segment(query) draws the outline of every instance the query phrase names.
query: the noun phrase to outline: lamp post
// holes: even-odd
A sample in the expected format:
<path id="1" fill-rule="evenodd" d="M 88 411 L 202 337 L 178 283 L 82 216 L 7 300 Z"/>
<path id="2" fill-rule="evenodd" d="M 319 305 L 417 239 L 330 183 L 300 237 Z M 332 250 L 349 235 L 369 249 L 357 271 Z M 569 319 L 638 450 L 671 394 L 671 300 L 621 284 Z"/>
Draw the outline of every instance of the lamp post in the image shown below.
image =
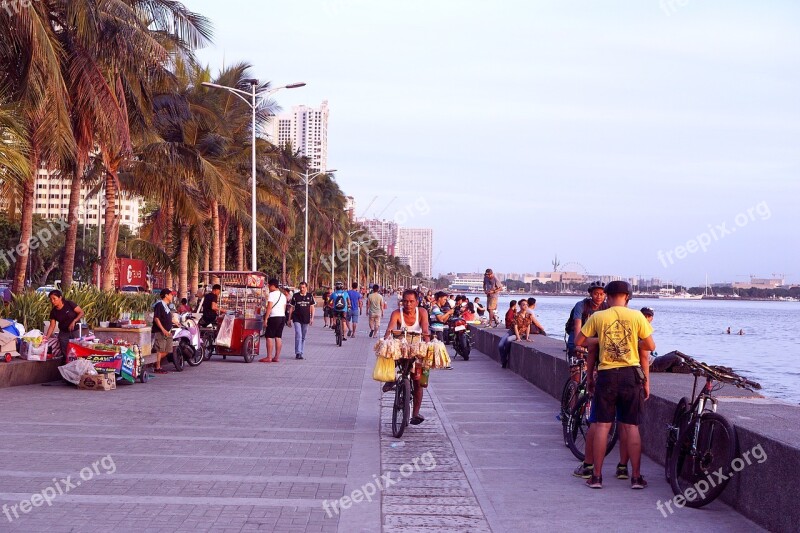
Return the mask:
<path id="1" fill-rule="evenodd" d="M 248 105 L 252 111 L 252 161 L 251 214 L 252 219 L 251 236 L 251 270 L 255 272 L 257 269 L 257 249 L 256 196 L 256 114 L 258 102 L 268 97 L 272 94 L 282 89 L 292 89 L 306 86 L 305 82 L 299 82 L 286 85 L 272 89 L 257 89 L 258 83 L 258 79 L 247 79 L 242 82 L 250 84 L 251 91 L 249 92 L 236 88 L 207 82 L 202 83 L 203 86 L 224 90 L 238 97 Z M 250 101 L 245 97 L 250 97 Z"/>
<path id="2" fill-rule="evenodd" d="M 348 253 L 347 276 L 347 285 L 348 291 L 351 286 L 351 269 L 350 265 L 351 259 L 351 253 L 353 241 L 350 240 L 352 236 L 360 231 L 360 229 L 355 229 L 357 230 L 347 231 L 348 237 Z"/>
<path id="3" fill-rule="evenodd" d="M 309 175 L 308 169 L 306 169 L 305 176 L 305 211 L 304 234 L 304 281 L 308 284 L 308 215 L 309 193 L 309 182 L 320 175 L 336 172 L 335 169 L 321 171 Z"/>

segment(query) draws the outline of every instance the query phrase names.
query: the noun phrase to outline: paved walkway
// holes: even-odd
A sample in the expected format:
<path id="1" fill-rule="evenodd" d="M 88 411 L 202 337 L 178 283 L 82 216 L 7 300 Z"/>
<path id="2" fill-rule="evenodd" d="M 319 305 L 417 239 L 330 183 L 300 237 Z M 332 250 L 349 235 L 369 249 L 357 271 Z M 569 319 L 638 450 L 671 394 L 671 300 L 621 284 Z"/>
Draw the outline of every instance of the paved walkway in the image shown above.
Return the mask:
<path id="1" fill-rule="evenodd" d="M 576 463 L 562 441 L 556 401 L 476 351 L 468 363 L 457 359 L 452 371 L 435 371 L 422 410 L 426 423 L 409 428 L 401 441 L 389 437 L 389 398 L 371 378 L 373 341 L 363 333 L 338 348 L 319 320 L 311 330 L 304 361 L 294 360 L 291 331 L 286 329 L 286 346 L 280 364 L 244 363 L 238 357 L 224 361 L 217 357 L 201 366 L 109 392 L 79 391 L 67 386 L 31 386 L 0 390 L 2 435 L 0 442 L 0 531 L 284 531 L 289 532 L 368 531 L 541 531 L 558 529 L 752 531 L 758 528 L 719 502 L 700 511 L 683 509 L 664 519 L 655 505 L 672 497 L 659 466 L 646 460 L 643 471 L 651 483 L 646 491 L 630 491 L 628 484 L 607 475 L 605 490 L 591 491 L 569 473 Z"/>

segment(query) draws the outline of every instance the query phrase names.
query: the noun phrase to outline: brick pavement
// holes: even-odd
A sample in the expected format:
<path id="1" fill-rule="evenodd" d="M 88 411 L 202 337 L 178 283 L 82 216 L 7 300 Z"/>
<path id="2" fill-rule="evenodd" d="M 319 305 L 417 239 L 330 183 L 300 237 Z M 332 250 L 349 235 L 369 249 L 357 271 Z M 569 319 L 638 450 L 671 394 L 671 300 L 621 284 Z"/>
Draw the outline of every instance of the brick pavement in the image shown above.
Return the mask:
<path id="1" fill-rule="evenodd" d="M 658 466 L 646 460 L 643 468 L 652 485 L 645 491 L 630 491 L 625 483 L 609 478 L 603 491 L 591 491 L 569 473 L 576 463 L 562 442 L 556 401 L 476 351 L 468 362 L 456 359 L 453 371 L 435 371 L 422 408 L 426 422 L 409 428 L 401 440 L 391 439 L 389 425 L 391 394 L 380 395 L 380 385 L 371 380 L 373 341 L 364 334 L 335 348 L 332 334 L 318 323 L 311 330 L 304 362 L 293 359 L 291 330 L 287 332 L 280 364 L 244 363 L 238 357 L 223 361 L 218 357 L 198 367 L 156 378 L 147 384 L 123 385 L 113 392 L 79 391 L 67 386 L 29 386 L 0 390 L 2 435 L 0 442 L 0 505 L 12 506 L 67 477 L 79 482 L 81 469 L 110 454 L 116 470 L 111 475 L 102 470 L 51 503 L 35 508 L 11 522 L 0 512 L 0 531 L 277 531 L 281 532 L 530 531 L 583 528 L 588 531 L 629 529 L 652 530 L 754 531 L 759 528 L 717 501 L 701 511 L 684 509 L 665 520 L 655 509 L 655 501 L 672 497 Z M 388 473 L 398 480 L 370 502 L 363 502 L 329 515 L 322 505 L 345 496 Z M 419 466 L 404 477 L 398 472 L 416 459 Z M 419 461 L 428 451 L 435 460 L 435 469 Z"/>

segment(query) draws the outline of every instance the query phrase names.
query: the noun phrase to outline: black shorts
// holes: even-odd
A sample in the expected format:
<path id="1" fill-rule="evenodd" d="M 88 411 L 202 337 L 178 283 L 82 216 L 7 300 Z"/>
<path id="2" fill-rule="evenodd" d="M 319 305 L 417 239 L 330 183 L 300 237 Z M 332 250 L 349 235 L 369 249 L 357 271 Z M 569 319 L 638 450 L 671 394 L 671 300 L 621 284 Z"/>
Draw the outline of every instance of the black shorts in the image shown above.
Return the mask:
<path id="1" fill-rule="evenodd" d="M 330 318 L 332 315 L 332 310 L 328 307 L 324 307 L 323 310 L 323 316 L 326 317 Z"/>
<path id="2" fill-rule="evenodd" d="M 621 423 L 639 426 L 644 402 L 644 392 L 642 384 L 638 383 L 636 367 L 624 367 L 599 371 L 596 384 L 593 408 L 593 419 L 599 423 L 612 423 L 615 419 Z"/>
<path id="3" fill-rule="evenodd" d="M 276 316 L 274 317 L 270 317 L 268 318 L 265 330 L 265 338 L 282 338 L 282 334 L 284 329 L 285 320 L 285 316 Z"/>

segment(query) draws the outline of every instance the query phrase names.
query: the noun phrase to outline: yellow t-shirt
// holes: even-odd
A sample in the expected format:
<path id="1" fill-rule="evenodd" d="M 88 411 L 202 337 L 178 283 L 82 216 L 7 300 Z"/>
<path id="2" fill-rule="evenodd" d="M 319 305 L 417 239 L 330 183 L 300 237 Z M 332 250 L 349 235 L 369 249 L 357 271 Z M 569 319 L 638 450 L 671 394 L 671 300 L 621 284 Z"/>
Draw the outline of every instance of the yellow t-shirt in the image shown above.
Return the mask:
<path id="1" fill-rule="evenodd" d="M 587 321 L 581 330 L 584 336 L 589 337 L 598 336 L 600 353 L 598 370 L 603 370 L 631 366 L 639 366 L 638 340 L 652 336 L 653 330 L 651 325 L 639 310 L 633 310 L 626 307 L 616 306 L 606 310 L 595 312 Z"/>

